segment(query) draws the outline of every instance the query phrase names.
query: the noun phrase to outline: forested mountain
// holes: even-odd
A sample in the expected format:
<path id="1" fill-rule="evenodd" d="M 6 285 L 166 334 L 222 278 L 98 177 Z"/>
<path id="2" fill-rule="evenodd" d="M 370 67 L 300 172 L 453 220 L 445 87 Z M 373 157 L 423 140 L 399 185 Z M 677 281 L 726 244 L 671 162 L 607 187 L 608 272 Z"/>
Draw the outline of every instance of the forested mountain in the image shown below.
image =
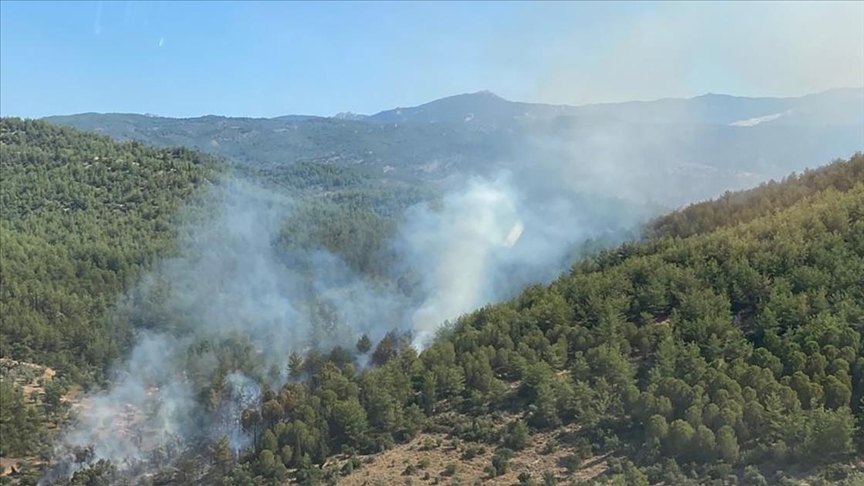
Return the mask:
<path id="1" fill-rule="evenodd" d="M 642 101 L 596 104 L 577 106 L 541 104 L 508 101 L 488 91 L 452 96 L 414 107 L 390 109 L 370 116 L 366 120 L 384 123 L 459 123 L 493 126 L 507 125 L 519 121 L 550 119 L 564 116 L 577 118 L 612 119 L 632 123 L 747 125 L 762 123 L 788 123 L 791 118 L 795 123 L 828 124 L 855 124 L 864 121 L 860 108 L 864 101 L 864 89 L 838 89 L 796 98 L 753 98 L 714 94 L 708 94 L 689 99 L 664 99 L 646 102 Z"/>
<path id="2" fill-rule="evenodd" d="M 119 346 L 129 338 L 129 330 L 120 323 L 111 323 L 98 319 L 147 264 L 171 251 L 176 211 L 211 182 L 221 163 L 208 156 L 183 149 L 153 149 L 134 142 L 119 144 L 105 137 L 89 135 L 43 122 L 4 118 L 0 124 L 0 169 L 2 176 L 0 215 L 2 246 L 0 313 L 4 322 L 0 331 L 0 356 L 36 362 L 54 367 L 64 375 L 77 378 L 95 372 L 100 375 L 111 361 L 118 357 Z"/>
<path id="3" fill-rule="evenodd" d="M 25 464 L 24 471 L 2 481 L 51 484 L 545 484 L 802 484 L 858 484 L 862 477 L 864 398 L 864 219 L 864 156 L 859 154 L 819 169 L 696 205 L 652 221 L 644 238 L 581 259 L 550 285 L 533 285 L 511 300 L 486 306 L 445 325 L 428 347 L 418 351 L 411 335 L 396 330 L 378 338 L 363 335 L 355 345 L 313 344 L 281 349 L 288 369 L 267 369 L 259 341 L 281 342 L 282 335 L 250 336 L 237 332 L 198 337 L 176 323 L 196 315 L 162 315 L 173 307 L 149 309 L 147 313 L 108 312 L 124 294 L 131 300 L 148 298 L 134 289 L 142 274 L 153 269 L 170 278 L 199 267 L 170 267 L 184 233 L 181 218 L 208 218 L 205 193 L 230 170 L 297 199 L 296 209 L 268 237 L 289 256 L 328 250 L 356 274 L 414 299 L 419 292 L 409 273 L 392 274 L 391 248 L 384 244 L 407 207 L 437 197 L 429 188 L 381 178 L 353 168 L 304 162 L 286 168 L 238 166 L 188 150 L 150 148 L 34 121 L 3 119 L 0 130 L 2 164 L 0 384 L 0 457 Z M 102 407 L 108 395 L 98 392 L 79 404 L 70 387 L 120 384 L 118 407 L 133 401 L 133 386 L 109 369 L 137 340 L 156 331 L 174 336 L 183 366 L 145 406 L 96 417 L 111 434 L 91 436 L 102 443 L 57 454 L 58 429 L 86 409 Z M 316 279 L 308 290 L 321 335 L 343 332 Z M 169 421 L 160 432 L 187 434 L 181 443 L 162 438 L 140 424 L 171 418 L 162 415 L 166 399 L 190 412 L 184 425 Z M 255 265 L 248 274 L 270 279 L 274 260 L 228 260 L 226 265 Z M 132 443 L 136 454 L 121 464 L 104 459 Z M 228 228 L 245 225 L 257 206 L 229 218 Z M 192 283 L 205 286 L 204 306 L 232 295 L 208 295 L 206 276 Z M 131 363 L 158 370 L 164 363 L 150 359 Z M 228 231 L 240 246 L 259 243 Z M 206 315 L 206 326 L 217 326 L 218 316 Z M 308 260 L 327 269 L 329 260 Z M 140 388 L 154 394 L 152 382 Z"/>
<path id="4" fill-rule="evenodd" d="M 103 321 L 99 318 L 150 264 L 173 253 L 180 207 L 188 206 L 232 167 L 225 161 L 182 148 L 154 149 L 135 142 L 116 143 L 108 138 L 38 121 L 3 118 L 0 127 L 0 170 L 2 174 L 0 221 L 3 242 L 0 269 L 3 326 L 0 330 L 0 357 L 39 362 L 75 379 L 101 375 L 130 337 L 127 323 Z M 347 255 L 347 247 L 331 243 L 340 232 L 362 232 L 379 243 L 358 239 L 351 243 L 375 246 L 392 234 L 371 221 L 395 216 L 400 209 L 432 196 L 428 191 L 396 182 L 380 182 L 350 168 L 316 164 L 297 164 L 281 170 L 237 168 L 239 175 L 294 194 L 314 199 L 295 219 L 287 232 L 313 224 L 313 217 L 325 220 L 328 226 L 320 229 L 315 244 L 323 244 L 356 267 L 369 266 L 370 255 Z"/>
<path id="5" fill-rule="evenodd" d="M 738 196 L 759 202 L 757 208 L 729 204 L 730 196 L 683 211 L 675 220 L 688 219 L 700 234 L 681 237 L 669 230 L 644 242 L 627 244 L 580 262 L 550 286 L 529 288 L 515 300 L 487 307 L 460 319 L 420 354 L 394 334 L 374 346 L 361 338 L 356 350 L 292 357 L 291 373 L 300 381 L 263 394 L 261 407 L 244 412 L 244 427 L 256 436 L 254 447 L 236 459 L 218 452 L 211 459 L 236 485 L 292 479 L 307 484 L 353 479 L 369 466 L 366 482 L 392 483 L 461 482 L 460 477 L 505 484 L 653 484 L 800 484 L 796 478 L 811 473 L 810 484 L 858 484 L 863 476 L 840 466 L 859 459 L 863 444 L 859 428 L 864 414 L 864 361 L 861 338 L 864 321 L 864 157 L 860 156 Z M 406 441 L 416 443 L 395 462 L 353 459 Z M 520 457 L 539 452 L 559 459 L 541 471 Z M 443 470 L 427 470 L 438 449 L 448 450 L 451 463 Z M 358 372 L 356 363 L 368 355 L 373 366 Z M 335 453 L 347 454 L 348 462 L 327 460 Z M 593 468 L 597 460 L 609 467 Z"/>
<path id="6" fill-rule="evenodd" d="M 118 316 L 116 309 L 122 295 L 132 291 L 148 269 L 177 253 L 178 225 L 191 218 L 203 218 L 208 209 L 204 199 L 213 186 L 231 173 L 309 201 L 287 222 L 281 238 L 294 246 L 325 247 L 358 270 L 371 272 L 382 264 L 372 250 L 393 233 L 392 218 L 405 207 L 430 197 L 432 193 L 396 182 L 380 182 L 350 168 L 303 163 L 277 170 L 234 168 L 229 162 L 182 148 L 151 148 L 134 141 L 119 143 L 105 137 L 37 121 L 0 118 L 0 309 L 0 457 L 19 457 L 37 453 L 49 459 L 51 443 L 40 423 L 65 421 L 69 389 L 97 387 L 111 377 L 111 368 L 128 353 L 135 336 L 146 324 Z M 20 401 L 38 399 L 41 407 L 22 406 Z M 318 224 L 315 232 L 297 230 Z"/>
<path id="7" fill-rule="evenodd" d="M 588 187 L 601 187 L 600 192 L 608 194 L 613 187 L 622 186 L 653 202 L 673 206 L 715 197 L 725 190 L 737 190 L 808 167 L 816 161 L 831 160 L 864 149 L 864 88 L 831 91 L 797 98 L 746 98 L 712 94 L 693 98 L 580 106 L 550 105 L 513 102 L 485 92 L 448 97 L 416 107 L 392 109 L 368 117 L 342 116 L 332 118 L 292 117 L 260 119 L 213 116 L 185 119 L 126 114 L 89 114 L 49 117 L 48 121 L 108 135 L 118 140 L 136 140 L 159 146 L 185 146 L 255 166 L 282 166 L 299 162 L 325 162 L 366 169 L 380 177 L 421 182 L 436 181 L 446 185 L 475 173 L 486 174 L 505 168 L 528 177 L 548 164 L 563 168 Z"/>

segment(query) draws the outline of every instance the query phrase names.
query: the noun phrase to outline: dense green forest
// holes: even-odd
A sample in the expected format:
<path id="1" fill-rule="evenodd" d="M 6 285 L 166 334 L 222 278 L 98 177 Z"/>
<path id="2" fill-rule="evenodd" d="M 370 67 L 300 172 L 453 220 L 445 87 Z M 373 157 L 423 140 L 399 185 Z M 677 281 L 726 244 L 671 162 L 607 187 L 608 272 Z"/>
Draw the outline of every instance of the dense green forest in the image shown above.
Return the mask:
<path id="1" fill-rule="evenodd" d="M 796 484 L 806 474 L 811 484 L 857 484 L 864 443 L 860 427 L 864 424 L 864 156 L 859 154 L 814 171 L 693 206 L 653 222 L 646 237 L 582 259 L 550 285 L 529 287 L 514 299 L 482 308 L 442 328 L 432 345 L 421 352 L 410 346 L 411 336 L 393 332 L 377 343 L 363 336 L 354 348 L 289 350 L 289 382 L 275 390 L 263 384 L 265 372 L 241 337 L 210 344 L 223 365 L 215 376 L 196 374 L 195 350 L 191 346 L 188 373 L 203 411 L 217 410 L 229 394 L 226 375 L 233 369 L 263 380 L 260 404 L 242 411 L 240 422 L 253 441 L 242 451 L 231 451 L 228 437 L 200 441 L 172 464 L 153 460 L 159 472 L 140 475 L 101 460 L 75 473 L 70 484 L 328 484 L 351 479 L 368 467 L 365 458 L 422 438 L 424 450 L 446 447 L 431 437 L 447 437 L 453 462 L 431 476 L 420 452 L 399 465 L 403 484 L 465 484 L 468 479 L 496 484 L 512 476 L 511 464 L 530 449 L 559 458 L 553 468 L 522 471 L 519 484 Z M 49 456 L 50 429 L 63 423 L 68 408 L 60 398 L 70 385 L 104 383 L 108 367 L 127 350 L 136 333 L 132 324 L 106 312 L 148 266 L 175 251 L 177 209 L 191 203 L 225 171 L 225 163 L 187 150 L 147 148 L 37 122 L 3 118 L 0 133 L 3 178 L 0 357 L 51 366 L 62 380 L 44 381 L 38 408 L 9 377 L 36 373 L 14 366 L 0 378 L 0 457 Z M 381 181 L 348 169 L 301 163 L 288 171 L 255 174 L 266 183 L 299 191 L 306 204 L 282 226 L 282 245 L 324 245 L 360 273 L 383 276 L 387 256 L 384 242 L 395 229 L 394 216 L 409 205 L 432 196 L 422 188 Z M 489 457 L 482 477 L 474 479 L 463 464 Z M 587 479 L 581 474 L 593 464 L 605 464 L 602 472 Z M 34 485 L 40 473 L 33 469 L 17 481 Z"/>
<path id="2" fill-rule="evenodd" d="M 739 196 L 762 204 L 729 205 L 729 196 L 680 212 L 676 221 L 701 230 L 684 238 L 669 234 L 620 246 L 579 262 L 550 286 L 533 286 L 511 301 L 480 309 L 441 331 L 435 343 L 420 354 L 395 332 L 375 345 L 363 338 L 355 349 L 292 355 L 290 371 L 295 379 L 277 390 L 265 389 L 261 407 L 243 411 L 242 424 L 256 439 L 239 457 L 232 454 L 225 439 L 159 476 L 167 481 L 232 484 L 331 483 L 364 467 L 358 456 L 385 450 L 420 434 L 445 432 L 456 444 L 453 454 L 466 461 L 485 448 L 495 450 L 482 481 L 494 482 L 508 472 L 508 461 L 532 445 L 532 438 L 549 431 L 563 431 L 546 448 L 566 451 L 560 462 L 565 471 L 534 471 L 520 474 L 520 484 L 579 484 L 578 471 L 596 457 L 607 462 L 607 470 L 593 481 L 611 484 L 797 484 L 796 475 L 809 473 L 811 483 L 857 484 L 861 477 L 850 465 L 860 456 L 864 374 L 860 335 L 864 321 L 864 202 L 863 157 L 859 155 L 815 172 L 822 182 L 796 197 L 806 175 Z M 76 473 L 82 485 L 90 477 L 121 478 L 107 463 Z M 405 467 L 405 484 L 429 478 L 422 461 Z M 458 460 L 441 473 L 446 482 L 460 483 Z M 210 383 L 210 399 L 218 401 L 225 383 Z M 334 453 L 350 459 L 343 463 L 331 461 Z M 366 355 L 371 367 L 359 368 Z"/>
<path id="3" fill-rule="evenodd" d="M 0 124 L 0 170 L 3 176 L 0 197 L 0 233 L 2 248 L 0 307 L 3 323 L 0 333 L 0 356 L 30 361 L 53 367 L 65 376 L 81 381 L 85 375 L 101 375 L 131 337 L 129 327 L 100 318 L 148 263 L 172 250 L 176 211 L 213 179 L 220 163 L 214 158 L 183 149 L 153 149 L 134 142 L 119 144 L 111 140 L 36 121 L 4 118 Z"/>
<path id="4" fill-rule="evenodd" d="M 144 268 L 174 251 L 179 208 L 194 205 L 208 187 L 229 171 L 310 200 L 284 224 L 285 244 L 298 245 L 323 244 L 360 270 L 371 266 L 369 247 L 380 247 L 393 230 L 393 218 L 405 207 L 431 197 L 431 192 L 402 183 L 376 180 L 361 172 L 326 164 L 295 164 L 283 170 L 230 167 L 227 162 L 184 149 L 152 149 L 135 142 L 118 143 L 102 137 L 38 121 L 3 118 L 0 127 L 0 167 L 3 179 L 0 210 L 2 245 L 0 312 L 4 321 L 0 335 L 0 356 L 48 365 L 77 382 L 100 377 L 129 342 L 132 330 L 124 322 L 111 322 L 102 318 L 120 294 L 129 289 Z M 312 234 L 302 228 L 315 226 L 314 222 L 322 222 Z"/>
<path id="5" fill-rule="evenodd" d="M 506 471 L 508 457 L 527 446 L 533 434 L 577 422 L 579 432 L 561 437 L 558 446 L 570 450 L 565 468 L 577 472 L 585 459 L 606 455 L 611 466 L 598 481 L 616 484 L 767 484 L 798 484 L 787 472 L 824 468 L 817 481 L 856 481 L 840 465 L 861 456 L 864 378 L 861 338 L 864 322 L 864 158 L 859 154 L 849 160 L 738 196 L 761 204 L 729 204 L 730 196 L 683 211 L 674 217 L 681 226 L 700 228 L 700 234 L 683 238 L 667 234 L 639 243 L 628 244 L 582 261 L 550 286 L 529 288 L 515 300 L 483 308 L 441 331 L 436 343 L 419 354 L 395 334 L 372 347 L 361 340 L 353 357 L 294 356 L 292 373 L 302 380 L 265 393 L 262 409 L 244 412 L 244 426 L 255 432 L 256 444 L 235 464 L 217 449 L 213 460 L 228 472 L 224 484 L 277 484 L 291 478 L 304 484 L 334 481 L 350 469 L 319 468 L 333 453 L 360 454 L 383 450 L 424 431 L 442 430 L 467 443 L 478 443 L 498 450 L 488 468 L 488 481 Z M 521 479 L 526 484 L 566 480 L 538 471 Z M 355 360 L 369 353 L 373 366 L 358 373 Z"/>
<path id="6" fill-rule="evenodd" d="M 373 259 L 383 253 L 383 243 L 395 229 L 393 220 L 405 207 L 432 196 L 431 192 L 402 183 L 372 178 L 364 172 L 326 164 L 296 164 L 280 169 L 253 169 L 184 149 L 155 149 L 136 142 L 121 142 L 40 121 L 3 118 L 0 122 L 0 283 L 0 359 L 4 360 L 0 376 L 0 435 L 3 439 L 0 457 L 49 452 L 50 441 L 40 422 L 62 423 L 60 396 L 73 388 L 104 384 L 111 367 L 127 352 L 137 333 L 133 322 L 110 311 L 152 264 L 177 253 L 177 227 L 183 217 L 206 217 L 206 213 L 180 210 L 203 207 L 209 187 L 228 176 L 242 177 L 295 196 L 305 202 L 283 225 L 281 246 L 303 247 L 325 246 L 360 272 L 381 267 Z M 22 390 L 20 383 L 36 383 L 36 378 L 21 381 L 30 369 L 14 364 L 16 360 L 51 367 L 59 378 L 46 382 L 40 408 L 23 406 L 31 400 Z"/>

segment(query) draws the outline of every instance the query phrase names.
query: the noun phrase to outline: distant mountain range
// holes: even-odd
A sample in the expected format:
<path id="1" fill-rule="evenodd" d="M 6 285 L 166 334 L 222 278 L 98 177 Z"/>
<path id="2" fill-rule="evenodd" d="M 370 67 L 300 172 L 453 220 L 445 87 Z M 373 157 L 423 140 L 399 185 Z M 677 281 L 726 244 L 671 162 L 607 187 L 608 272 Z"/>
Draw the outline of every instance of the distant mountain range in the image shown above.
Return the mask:
<path id="1" fill-rule="evenodd" d="M 158 146 L 182 145 L 229 158 L 243 164 L 271 167 L 310 161 L 360 167 L 383 177 L 425 182 L 444 182 L 475 173 L 489 173 L 505 168 L 528 175 L 544 175 L 547 168 L 563 169 L 571 183 L 586 190 L 628 189 L 652 200 L 674 205 L 749 186 L 762 180 L 819 165 L 864 149 L 864 88 L 833 90 L 795 98 L 751 98 L 709 94 L 689 99 L 670 99 L 576 106 L 512 102 L 487 91 L 443 98 L 419 106 L 387 110 L 370 116 L 342 113 L 332 117 L 289 115 L 273 118 L 241 118 L 217 116 L 178 119 L 146 115 L 88 113 L 46 118 L 50 122 L 106 134 L 118 140 L 136 140 Z"/>
<path id="2" fill-rule="evenodd" d="M 864 88 L 858 89 L 839 89 L 796 98 L 752 98 L 715 94 L 709 94 L 689 99 L 663 99 L 649 102 L 639 101 L 578 106 L 539 104 L 508 101 L 489 91 L 452 96 L 415 107 L 390 109 L 362 119 L 383 123 L 470 123 L 480 125 L 498 125 L 513 122 L 555 118 L 563 116 L 612 119 L 634 123 L 701 123 L 726 125 L 776 115 L 763 122 L 790 123 L 817 124 L 844 124 L 864 122 Z"/>

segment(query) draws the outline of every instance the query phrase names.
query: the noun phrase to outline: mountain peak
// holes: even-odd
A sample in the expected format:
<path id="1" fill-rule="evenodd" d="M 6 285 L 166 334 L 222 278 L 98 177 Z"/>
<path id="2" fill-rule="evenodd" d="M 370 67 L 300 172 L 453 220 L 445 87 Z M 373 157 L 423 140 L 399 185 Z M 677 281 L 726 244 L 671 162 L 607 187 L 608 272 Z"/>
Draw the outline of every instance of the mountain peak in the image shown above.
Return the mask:
<path id="1" fill-rule="evenodd" d="M 352 113 L 354 112 L 340 112 L 332 117 L 336 119 L 347 120 L 362 120 L 368 117 L 367 115 Z"/>
<path id="2" fill-rule="evenodd" d="M 407 108 L 399 108 L 378 113 L 369 117 L 373 121 L 386 122 L 456 123 L 496 124 L 505 119 L 511 120 L 515 117 L 522 114 L 518 105 L 503 98 L 488 90 L 477 91 L 477 92 L 454 95 L 438 99 L 418 106 Z"/>
<path id="3" fill-rule="evenodd" d="M 482 90 L 471 94 L 481 96 L 487 96 L 497 98 L 502 98 L 490 90 Z"/>

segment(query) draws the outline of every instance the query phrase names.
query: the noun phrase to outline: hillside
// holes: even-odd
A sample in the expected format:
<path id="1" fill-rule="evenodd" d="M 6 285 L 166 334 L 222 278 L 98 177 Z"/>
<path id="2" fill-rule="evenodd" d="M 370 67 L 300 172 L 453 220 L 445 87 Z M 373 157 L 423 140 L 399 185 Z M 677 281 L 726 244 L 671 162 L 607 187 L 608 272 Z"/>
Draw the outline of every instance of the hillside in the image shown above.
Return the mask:
<path id="1" fill-rule="evenodd" d="M 442 169 L 464 164 L 470 167 L 490 158 L 502 159 L 510 148 L 505 133 L 487 130 L 465 130 L 462 126 L 451 127 L 370 123 L 355 120 L 332 118 L 295 119 L 289 116 L 269 119 L 233 118 L 210 116 L 188 119 L 177 119 L 130 114 L 93 114 L 47 117 L 50 122 L 108 135 L 119 140 L 136 140 L 156 146 L 184 146 L 232 159 L 255 167 L 272 167 L 304 162 L 322 162 L 366 167 L 381 175 L 412 180 L 436 180 L 447 176 L 451 171 Z"/>
<path id="2" fill-rule="evenodd" d="M 366 120 L 384 123 L 463 123 L 473 125 L 506 125 L 515 122 L 569 117 L 605 120 L 613 119 L 628 123 L 705 124 L 750 126 L 762 123 L 786 124 L 790 123 L 831 124 L 860 124 L 864 119 L 860 108 L 864 103 L 864 89 L 838 89 L 796 98 L 751 98 L 717 94 L 708 94 L 689 99 L 663 99 L 649 102 L 641 101 L 577 106 L 540 104 L 508 101 L 488 91 L 452 96 L 414 107 L 390 109 L 370 116 Z"/>
<path id="3" fill-rule="evenodd" d="M 463 317 L 441 331 L 433 344 L 418 354 L 405 337 L 393 332 L 376 344 L 363 337 L 354 348 L 291 354 L 289 369 L 292 380 L 275 390 L 264 384 L 259 402 L 243 411 L 241 423 L 250 443 L 236 454 L 227 435 L 207 449 L 191 449 L 175 467 L 162 470 L 157 477 L 169 483 L 234 484 L 333 484 L 480 484 L 804 484 L 858 484 L 862 477 L 860 459 L 864 372 L 861 337 L 864 320 L 864 185 L 861 154 L 809 174 L 770 185 L 765 189 L 700 205 L 716 216 L 682 237 L 669 231 L 646 241 L 622 245 L 581 261 L 549 286 L 533 286 L 511 301 L 490 305 Z M 212 410 L 234 399 L 224 375 L 202 388 Z M 97 475 L 120 484 L 124 473 L 103 463 L 75 474 L 80 480 Z M 739 199 L 761 200 L 756 209 L 727 202 Z"/>
<path id="4" fill-rule="evenodd" d="M 0 242 L 0 400 L 0 455 L 5 475 L 9 458 L 30 456 L 37 463 L 50 457 L 51 436 L 65 420 L 69 407 L 67 391 L 103 380 L 112 362 L 124 355 L 133 332 L 128 323 L 109 320 L 104 313 L 152 261 L 170 254 L 174 248 L 173 228 L 177 210 L 207 187 L 222 163 L 208 156 L 182 149 L 152 149 L 135 142 L 119 144 L 109 139 L 35 121 L 4 118 L 0 120 Z"/>
<path id="5" fill-rule="evenodd" d="M 728 191 L 719 199 L 695 204 L 656 219 L 649 224 L 649 233 L 654 237 L 686 237 L 696 234 L 709 232 L 721 226 L 729 226 L 771 214 L 776 208 L 789 206 L 800 200 L 830 188 L 846 191 L 864 178 L 864 157 L 859 154 L 851 158 L 849 163 L 839 166 L 835 164 L 812 170 L 806 170 L 801 174 L 793 174 L 781 181 L 770 181 L 752 189 L 733 193 Z"/>
<path id="6" fill-rule="evenodd" d="M 283 237 L 287 245 L 315 247 L 323 245 L 359 271 L 373 273 L 380 265 L 373 250 L 394 231 L 390 219 L 410 205 L 433 196 L 428 192 L 394 182 L 382 183 L 350 168 L 303 163 L 272 171 L 234 168 L 226 161 L 182 148 L 156 149 L 134 142 L 116 142 L 106 137 L 35 121 L 3 117 L 0 121 L 0 283 L 0 457 L 5 471 L 21 457 L 31 464 L 50 458 L 54 434 L 67 423 L 69 406 L 79 407 L 82 392 L 109 383 L 117 361 L 126 356 L 139 333 L 155 326 L 153 322 L 135 320 L 118 313 L 123 297 L 133 291 L 147 272 L 177 254 L 181 223 L 188 219 L 207 218 L 207 196 L 215 185 L 238 170 L 244 177 L 310 202 L 287 222 Z M 313 233 L 296 230 L 323 214 L 328 221 Z M 51 370 L 39 376 L 37 369 Z M 343 235 L 354 234 L 347 242 Z"/>
<path id="7" fill-rule="evenodd" d="M 863 445 L 855 427 L 862 417 L 864 374 L 861 341 L 864 306 L 861 279 L 864 269 L 864 184 L 861 155 L 819 171 L 828 183 L 795 202 L 780 197 L 763 216 L 728 225 L 718 221 L 710 231 L 683 239 L 666 237 L 624 246 L 580 263 L 548 288 L 533 287 L 512 301 L 485 308 L 458 321 L 421 355 L 394 342 L 381 342 L 372 356 L 376 367 L 357 376 L 343 366 L 306 360 L 304 371 L 312 376 L 303 386 L 288 384 L 265 403 L 263 413 L 273 425 L 235 475 L 285 475 L 278 458 L 307 480 L 319 473 L 301 458 L 323 463 L 328 454 L 339 451 L 366 453 L 391 447 L 422 431 L 447 437 L 443 443 L 433 435 L 396 455 L 387 453 L 371 462 L 372 471 L 348 472 L 347 485 L 359 474 L 371 480 L 406 476 L 423 485 L 440 475 L 500 481 L 511 461 L 525 474 L 520 483 L 564 481 L 600 460 L 609 466 L 596 480 L 624 484 L 707 484 L 736 474 L 747 485 L 763 475 L 780 484 L 795 484 L 794 477 L 851 460 Z M 448 467 L 423 473 L 427 460 L 452 441 Z M 296 443 L 298 428 L 315 424 L 340 424 L 319 429 L 311 442 Z M 520 452 L 559 456 L 559 462 L 525 463 Z M 726 221 L 741 221 L 740 209 L 718 200 L 715 210 L 731 212 Z M 850 473 L 830 467 L 823 477 L 833 483 Z M 492 450 L 498 451 L 480 474 L 470 457 L 489 459 Z M 794 178 L 776 189 L 798 190 Z M 324 477 L 339 477 L 337 470 L 324 468 Z M 273 451 L 278 461 L 269 467 L 267 451 Z M 312 405 L 330 400 L 333 408 Z"/>
<path id="8" fill-rule="evenodd" d="M 101 376 L 131 338 L 128 323 L 103 321 L 101 317 L 118 296 L 132 287 L 145 268 L 173 253 L 181 209 L 201 200 L 208 189 L 231 170 L 239 175 L 298 197 L 311 198 L 304 211 L 294 215 L 295 222 L 325 213 L 330 226 L 320 229 L 312 244 L 324 244 L 339 255 L 349 251 L 347 246 L 332 244 L 333 235 L 376 220 L 394 217 L 405 207 L 433 196 L 430 192 L 397 182 L 380 182 L 350 168 L 316 164 L 297 164 L 280 170 L 233 168 L 225 161 L 182 148 L 160 149 L 147 147 L 136 142 L 115 142 L 107 138 L 41 122 L 4 117 L 0 126 L 0 170 L 3 176 L 0 211 L 2 247 L 0 310 L 4 322 L 0 333 L 0 357 L 47 364 L 74 381 Z M 350 243 L 368 247 L 378 245 L 390 234 L 373 226 L 364 230 L 373 241 L 361 238 Z M 346 257 L 349 264 L 363 266 L 370 256 Z M 292 231 L 301 237 L 307 233 Z"/>
<path id="9" fill-rule="evenodd" d="M 258 167 L 279 167 L 301 162 L 325 162 L 364 169 L 376 177 L 448 186 L 473 174 L 490 174 L 503 168 L 528 179 L 548 167 L 571 173 L 569 183 L 597 189 L 602 195 L 632 193 L 640 199 L 674 207 L 717 196 L 725 190 L 737 190 L 808 167 L 814 161 L 830 160 L 864 149 L 864 89 L 835 90 L 796 98 L 748 98 L 709 94 L 695 98 L 580 106 L 550 105 L 513 102 L 485 92 L 453 96 L 417 106 L 389 110 L 366 117 L 342 115 L 333 118 L 287 117 L 260 119 L 211 116 L 183 119 L 127 114 L 82 114 L 47 118 L 51 122 L 105 134 L 119 140 L 136 140 L 158 146 L 185 146 Z"/>
<path id="10" fill-rule="evenodd" d="M 118 344 L 128 339 L 128 330 L 97 318 L 149 262 L 172 251 L 172 229 L 177 210 L 211 181 L 220 163 L 205 155 L 182 149 L 153 149 L 134 142 L 119 144 L 108 139 L 35 121 L 3 118 L 0 126 L 0 169 L 3 175 L 0 216 L 2 251 L 0 310 L 4 322 L 0 334 L 0 356 L 47 364 L 69 377 L 99 373 L 119 356 Z"/>
<path id="11" fill-rule="evenodd" d="M 353 168 L 307 162 L 281 167 L 235 165 L 188 150 L 150 148 L 39 122 L 3 118 L 0 133 L 3 179 L 0 359 L 0 455 L 4 469 L 14 465 L 23 484 L 40 476 L 58 484 L 133 484 L 145 477 L 159 484 L 378 484 L 489 483 L 736 484 L 758 484 L 760 476 L 779 484 L 855 481 L 864 395 L 862 348 L 864 249 L 864 159 L 861 155 L 740 193 L 731 193 L 654 220 L 646 237 L 583 259 L 549 285 L 532 285 L 511 300 L 483 307 L 445 326 L 430 345 L 418 352 L 401 314 L 430 298 L 420 266 L 405 269 L 390 240 L 400 234 L 400 218 L 425 200 L 447 207 L 449 196 Z M 611 205 L 583 215 L 589 227 L 628 208 Z M 250 192 L 225 178 L 255 180 L 261 187 Z M 432 247 L 414 257 L 435 262 Z M 272 212 L 284 197 L 292 210 Z M 608 204 L 588 198 L 585 207 Z"/>
<path id="12" fill-rule="evenodd" d="M 578 109 L 573 106 L 524 103 L 506 100 L 489 91 L 457 95 L 437 100 L 415 107 L 397 108 L 380 112 L 370 116 L 366 120 L 379 123 L 412 123 L 465 124 L 471 126 L 490 126 L 511 125 L 519 121 L 529 121 L 537 119 L 547 119 L 577 113 Z"/>

